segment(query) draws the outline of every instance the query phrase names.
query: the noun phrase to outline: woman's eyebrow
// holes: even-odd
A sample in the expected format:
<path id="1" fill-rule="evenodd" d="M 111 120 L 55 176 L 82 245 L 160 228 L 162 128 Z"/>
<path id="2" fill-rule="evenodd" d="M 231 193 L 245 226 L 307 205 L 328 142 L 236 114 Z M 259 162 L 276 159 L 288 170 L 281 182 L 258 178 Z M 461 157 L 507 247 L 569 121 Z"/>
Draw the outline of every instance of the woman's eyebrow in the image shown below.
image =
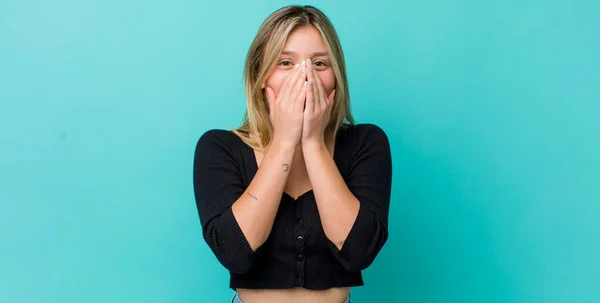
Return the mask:
<path id="1" fill-rule="evenodd" d="M 314 52 L 311 57 L 317 57 L 324 56 L 328 56 L 328 53 L 326 52 Z M 291 51 L 287 50 L 285 50 L 280 54 L 284 55 L 288 55 L 293 56 L 291 55 L 296 55 L 296 52 Z"/>

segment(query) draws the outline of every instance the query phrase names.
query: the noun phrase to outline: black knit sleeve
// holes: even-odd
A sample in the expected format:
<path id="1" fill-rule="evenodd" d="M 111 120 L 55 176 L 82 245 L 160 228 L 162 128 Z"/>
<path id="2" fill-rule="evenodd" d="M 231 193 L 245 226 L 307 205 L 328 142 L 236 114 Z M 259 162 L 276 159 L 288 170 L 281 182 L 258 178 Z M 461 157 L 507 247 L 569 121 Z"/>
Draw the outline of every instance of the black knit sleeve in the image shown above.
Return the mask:
<path id="1" fill-rule="evenodd" d="M 370 124 L 363 124 L 356 127 L 364 127 L 356 130 L 358 148 L 350 162 L 349 172 L 346 181 L 347 186 L 360 203 L 358 215 L 340 251 L 332 241 L 328 240 L 329 247 L 338 261 L 350 272 L 360 271 L 367 268 L 374 260 L 388 238 L 388 217 L 391 194 L 392 170 L 391 150 L 388 139 L 384 131 L 376 125 Z"/>
<path id="2" fill-rule="evenodd" d="M 224 130 L 212 129 L 203 134 L 197 143 L 195 151 L 193 173 L 193 183 L 197 208 L 201 223 L 204 239 L 222 265 L 231 272 L 241 274 L 248 272 L 254 262 L 259 251 L 253 251 L 243 233 L 232 212 L 231 206 L 245 191 L 244 179 L 234 152 L 230 134 Z"/>

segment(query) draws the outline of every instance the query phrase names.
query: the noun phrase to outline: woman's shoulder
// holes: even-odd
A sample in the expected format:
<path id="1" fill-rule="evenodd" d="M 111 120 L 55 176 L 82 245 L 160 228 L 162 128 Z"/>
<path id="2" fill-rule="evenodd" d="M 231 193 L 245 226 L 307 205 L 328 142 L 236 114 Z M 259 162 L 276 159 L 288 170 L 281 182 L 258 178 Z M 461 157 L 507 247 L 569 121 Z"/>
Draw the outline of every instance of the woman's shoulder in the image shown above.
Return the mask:
<path id="1" fill-rule="evenodd" d="M 212 149 L 216 148 L 229 150 L 233 148 L 238 143 L 237 136 L 233 131 L 224 129 L 213 128 L 206 131 L 201 135 L 197 142 L 196 147 L 196 151 L 201 150 Z"/>
<path id="2" fill-rule="evenodd" d="M 344 134 L 346 138 L 361 141 L 377 141 L 381 140 L 388 141 L 387 135 L 385 131 L 379 126 L 375 124 L 371 123 L 364 123 L 352 124 L 344 123 L 340 129 L 340 133 Z"/>
<path id="3" fill-rule="evenodd" d="M 203 141 L 222 140 L 229 140 L 231 137 L 233 133 L 232 131 L 224 129 L 213 128 L 207 130 L 203 133 L 201 135 L 199 139 L 199 141 Z"/>

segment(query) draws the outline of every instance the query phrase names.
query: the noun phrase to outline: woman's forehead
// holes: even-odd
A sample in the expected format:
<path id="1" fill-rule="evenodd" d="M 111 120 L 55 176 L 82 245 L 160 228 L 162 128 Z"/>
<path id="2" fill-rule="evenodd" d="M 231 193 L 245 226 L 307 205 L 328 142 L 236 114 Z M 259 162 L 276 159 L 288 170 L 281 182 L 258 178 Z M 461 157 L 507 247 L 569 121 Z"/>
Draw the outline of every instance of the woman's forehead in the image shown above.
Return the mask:
<path id="1" fill-rule="evenodd" d="M 326 48 L 321 36 L 321 33 L 314 27 L 303 27 L 293 30 L 288 36 L 286 42 L 283 49 L 286 51 L 297 53 L 307 53 L 326 52 Z"/>

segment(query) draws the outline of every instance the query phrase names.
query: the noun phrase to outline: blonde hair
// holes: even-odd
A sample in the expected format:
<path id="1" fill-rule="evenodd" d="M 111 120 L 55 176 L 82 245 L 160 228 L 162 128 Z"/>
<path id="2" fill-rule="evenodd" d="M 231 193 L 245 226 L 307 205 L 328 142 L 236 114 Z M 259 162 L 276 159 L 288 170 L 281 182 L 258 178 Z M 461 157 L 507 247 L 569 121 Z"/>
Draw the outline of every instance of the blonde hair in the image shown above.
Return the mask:
<path id="1" fill-rule="evenodd" d="M 325 131 L 325 140 L 334 139 L 338 131 L 344 125 L 344 118 L 348 124 L 356 124 L 350 110 L 348 83 L 343 53 L 338 37 L 333 26 L 324 13 L 312 6 L 305 6 L 294 5 L 281 8 L 268 16 L 261 26 L 248 51 L 244 71 L 244 75 L 247 106 L 241 127 L 231 130 L 247 144 L 253 148 L 265 152 L 265 148 L 269 146 L 273 138 L 274 130 L 270 120 L 268 104 L 262 85 L 267 79 L 278 61 L 288 36 L 296 28 L 302 26 L 313 26 L 321 33 L 321 37 L 327 49 L 335 77 L 335 98 L 332 106 L 330 119 Z"/>

